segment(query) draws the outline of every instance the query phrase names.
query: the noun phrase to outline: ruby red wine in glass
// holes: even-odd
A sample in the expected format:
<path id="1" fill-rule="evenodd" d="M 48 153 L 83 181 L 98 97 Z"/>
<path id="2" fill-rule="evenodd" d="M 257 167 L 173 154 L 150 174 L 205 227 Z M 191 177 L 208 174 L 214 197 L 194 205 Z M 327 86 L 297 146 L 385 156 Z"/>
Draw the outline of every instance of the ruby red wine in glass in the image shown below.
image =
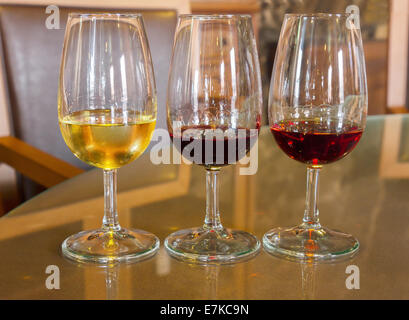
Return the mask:
<path id="1" fill-rule="evenodd" d="M 292 159 L 314 166 L 319 166 L 336 161 L 344 157 L 351 151 L 352 151 L 359 141 L 363 132 L 358 126 L 352 123 L 348 124 L 343 124 L 342 129 L 337 131 L 337 121 L 321 124 L 316 124 L 312 121 L 301 121 L 294 119 L 280 122 L 271 126 L 271 131 L 279 147 Z"/>
<path id="2" fill-rule="evenodd" d="M 267 252 L 279 257 L 292 260 L 313 262 L 327 260 L 331 261 L 352 257 L 359 250 L 359 241 L 350 234 L 328 229 L 319 224 L 318 193 L 319 172 L 322 167 L 341 159 L 350 153 L 358 144 L 365 128 L 367 112 L 367 90 L 365 66 L 361 34 L 359 28 L 359 24 L 355 24 L 357 17 L 349 14 L 289 14 L 285 15 L 275 58 L 270 87 L 268 109 L 270 129 L 279 147 L 291 158 L 307 165 L 307 181 L 305 211 L 302 223 L 294 227 L 276 227 L 267 232 L 263 238 L 263 245 Z M 353 215 L 346 217 L 351 210 L 344 210 L 345 219 L 354 219 Z"/>

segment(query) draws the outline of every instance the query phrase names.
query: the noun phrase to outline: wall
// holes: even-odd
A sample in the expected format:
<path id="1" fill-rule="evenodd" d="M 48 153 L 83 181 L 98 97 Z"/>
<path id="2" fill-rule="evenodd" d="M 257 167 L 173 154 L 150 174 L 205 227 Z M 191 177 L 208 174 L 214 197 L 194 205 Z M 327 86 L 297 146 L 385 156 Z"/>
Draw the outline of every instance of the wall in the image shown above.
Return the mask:
<path id="1" fill-rule="evenodd" d="M 389 109 L 406 107 L 407 75 L 408 46 L 409 14 L 409 0 L 390 0 L 390 9 L 391 13 L 390 18 L 389 43 L 388 81 L 387 104 Z"/>

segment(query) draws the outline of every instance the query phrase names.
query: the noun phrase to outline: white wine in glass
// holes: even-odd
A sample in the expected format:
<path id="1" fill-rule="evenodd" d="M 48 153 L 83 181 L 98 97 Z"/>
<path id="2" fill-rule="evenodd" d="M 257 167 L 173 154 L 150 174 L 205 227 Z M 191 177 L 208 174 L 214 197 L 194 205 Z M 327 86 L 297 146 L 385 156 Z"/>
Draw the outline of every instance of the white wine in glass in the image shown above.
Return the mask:
<path id="1" fill-rule="evenodd" d="M 111 169 L 116 169 L 134 160 L 140 156 L 149 144 L 157 121 L 151 116 L 132 115 L 125 124 L 122 116 L 112 117 L 109 109 L 100 109 L 98 110 L 90 110 L 75 112 L 63 118 L 60 122 L 60 126 L 62 134 L 67 145 L 74 154 L 83 161 L 93 166 L 108 170 Z"/>
<path id="2" fill-rule="evenodd" d="M 84 231 L 69 237 L 62 243 L 62 251 L 65 256 L 76 261 L 109 264 L 116 262 L 135 262 L 149 257 L 156 253 L 159 247 L 159 239 L 154 235 L 146 231 L 122 228 L 119 224 L 116 202 L 116 193 L 117 169 L 129 163 L 139 157 L 149 144 L 155 127 L 157 110 L 156 101 L 156 89 L 151 58 L 142 18 L 140 14 L 80 14 L 74 13 L 69 15 L 66 29 L 59 84 L 59 121 L 62 135 L 68 147 L 81 160 L 93 166 L 103 169 L 105 208 L 103 223 L 100 229 Z"/>

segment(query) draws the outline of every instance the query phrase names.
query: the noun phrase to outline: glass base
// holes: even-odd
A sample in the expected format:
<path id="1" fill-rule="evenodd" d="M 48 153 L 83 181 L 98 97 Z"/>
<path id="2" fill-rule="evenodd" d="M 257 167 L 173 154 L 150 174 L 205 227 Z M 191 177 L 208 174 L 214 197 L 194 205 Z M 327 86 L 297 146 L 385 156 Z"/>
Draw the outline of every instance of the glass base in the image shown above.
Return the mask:
<path id="1" fill-rule="evenodd" d="M 266 251 L 275 256 L 291 260 L 310 262 L 319 261 L 330 261 L 348 259 L 357 253 L 359 248 L 359 241 L 351 235 L 321 227 L 312 229 L 302 225 L 290 228 L 276 228 L 269 231 L 263 236 L 263 244 Z"/>
<path id="2" fill-rule="evenodd" d="M 160 241 L 156 236 L 151 233 L 145 231 L 132 229 L 122 229 L 115 231 L 108 231 L 104 229 L 99 229 L 80 232 L 67 238 L 62 244 L 62 252 L 64 256 L 77 262 L 90 263 L 107 264 L 119 262 L 124 262 L 128 263 L 137 262 L 149 258 L 155 254 L 159 248 Z"/>
<path id="3" fill-rule="evenodd" d="M 201 264 L 225 264 L 239 262 L 246 260 L 256 255 L 260 248 L 260 241 L 253 235 L 243 231 L 221 228 L 223 229 L 192 228 L 175 232 L 168 236 L 165 241 L 165 247 L 171 256 L 184 261 Z"/>

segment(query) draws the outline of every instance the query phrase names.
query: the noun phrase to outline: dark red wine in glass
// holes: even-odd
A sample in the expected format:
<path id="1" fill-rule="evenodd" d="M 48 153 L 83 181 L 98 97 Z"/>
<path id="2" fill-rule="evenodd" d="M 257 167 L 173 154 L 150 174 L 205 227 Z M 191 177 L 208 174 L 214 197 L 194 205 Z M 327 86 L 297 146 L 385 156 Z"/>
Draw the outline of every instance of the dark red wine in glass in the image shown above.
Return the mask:
<path id="1" fill-rule="evenodd" d="M 184 126 L 179 130 L 181 134 L 175 135 L 171 131 L 170 136 L 179 152 L 188 160 L 196 164 L 211 167 L 220 167 L 235 163 L 247 155 L 250 150 L 253 146 L 258 137 L 259 128 L 255 129 L 240 128 L 234 129 L 221 126 L 217 127 L 205 125 L 200 125 L 196 126 Z M 193 147 L 193 142 L 197 142 L 199 150 Z M 194 153 L 199 151 L 199 155 Z"/>
<path id="2" fill-rule="evenodd" d="M 164 246 L 169 254 L 173 257 L 189 263 L 210 264 L 234 263 L 254 257 L 260 250 L 260 241 L 252 234 L 247 231 L 223 227 L 219 205 L 220 173 L 221 169 L 229 164 L 233 164 L 242 159 L 248 161 L 249 167 L 257 161 L 257 157 L 251 157 L 255 150 L 260 127 L 263 101 L 262 102 L 261 80 L 256 43 L 252 27 L 251 17 L 246 15 L 181 15 L 176 30 L 168 84 L 167 99 L 167 119 L 168 129 L 174 146 L 187 160 L 204 168 L 206 173 L 206 197 L 205 217 L 202 225 L 175 231 L 165 239 Z M 187 223 L 192 214 L 185 217 Z M 242 174 L 242 167 L 237 173 Z M 199 205 L 197 210 L 202 210 Z"/>

